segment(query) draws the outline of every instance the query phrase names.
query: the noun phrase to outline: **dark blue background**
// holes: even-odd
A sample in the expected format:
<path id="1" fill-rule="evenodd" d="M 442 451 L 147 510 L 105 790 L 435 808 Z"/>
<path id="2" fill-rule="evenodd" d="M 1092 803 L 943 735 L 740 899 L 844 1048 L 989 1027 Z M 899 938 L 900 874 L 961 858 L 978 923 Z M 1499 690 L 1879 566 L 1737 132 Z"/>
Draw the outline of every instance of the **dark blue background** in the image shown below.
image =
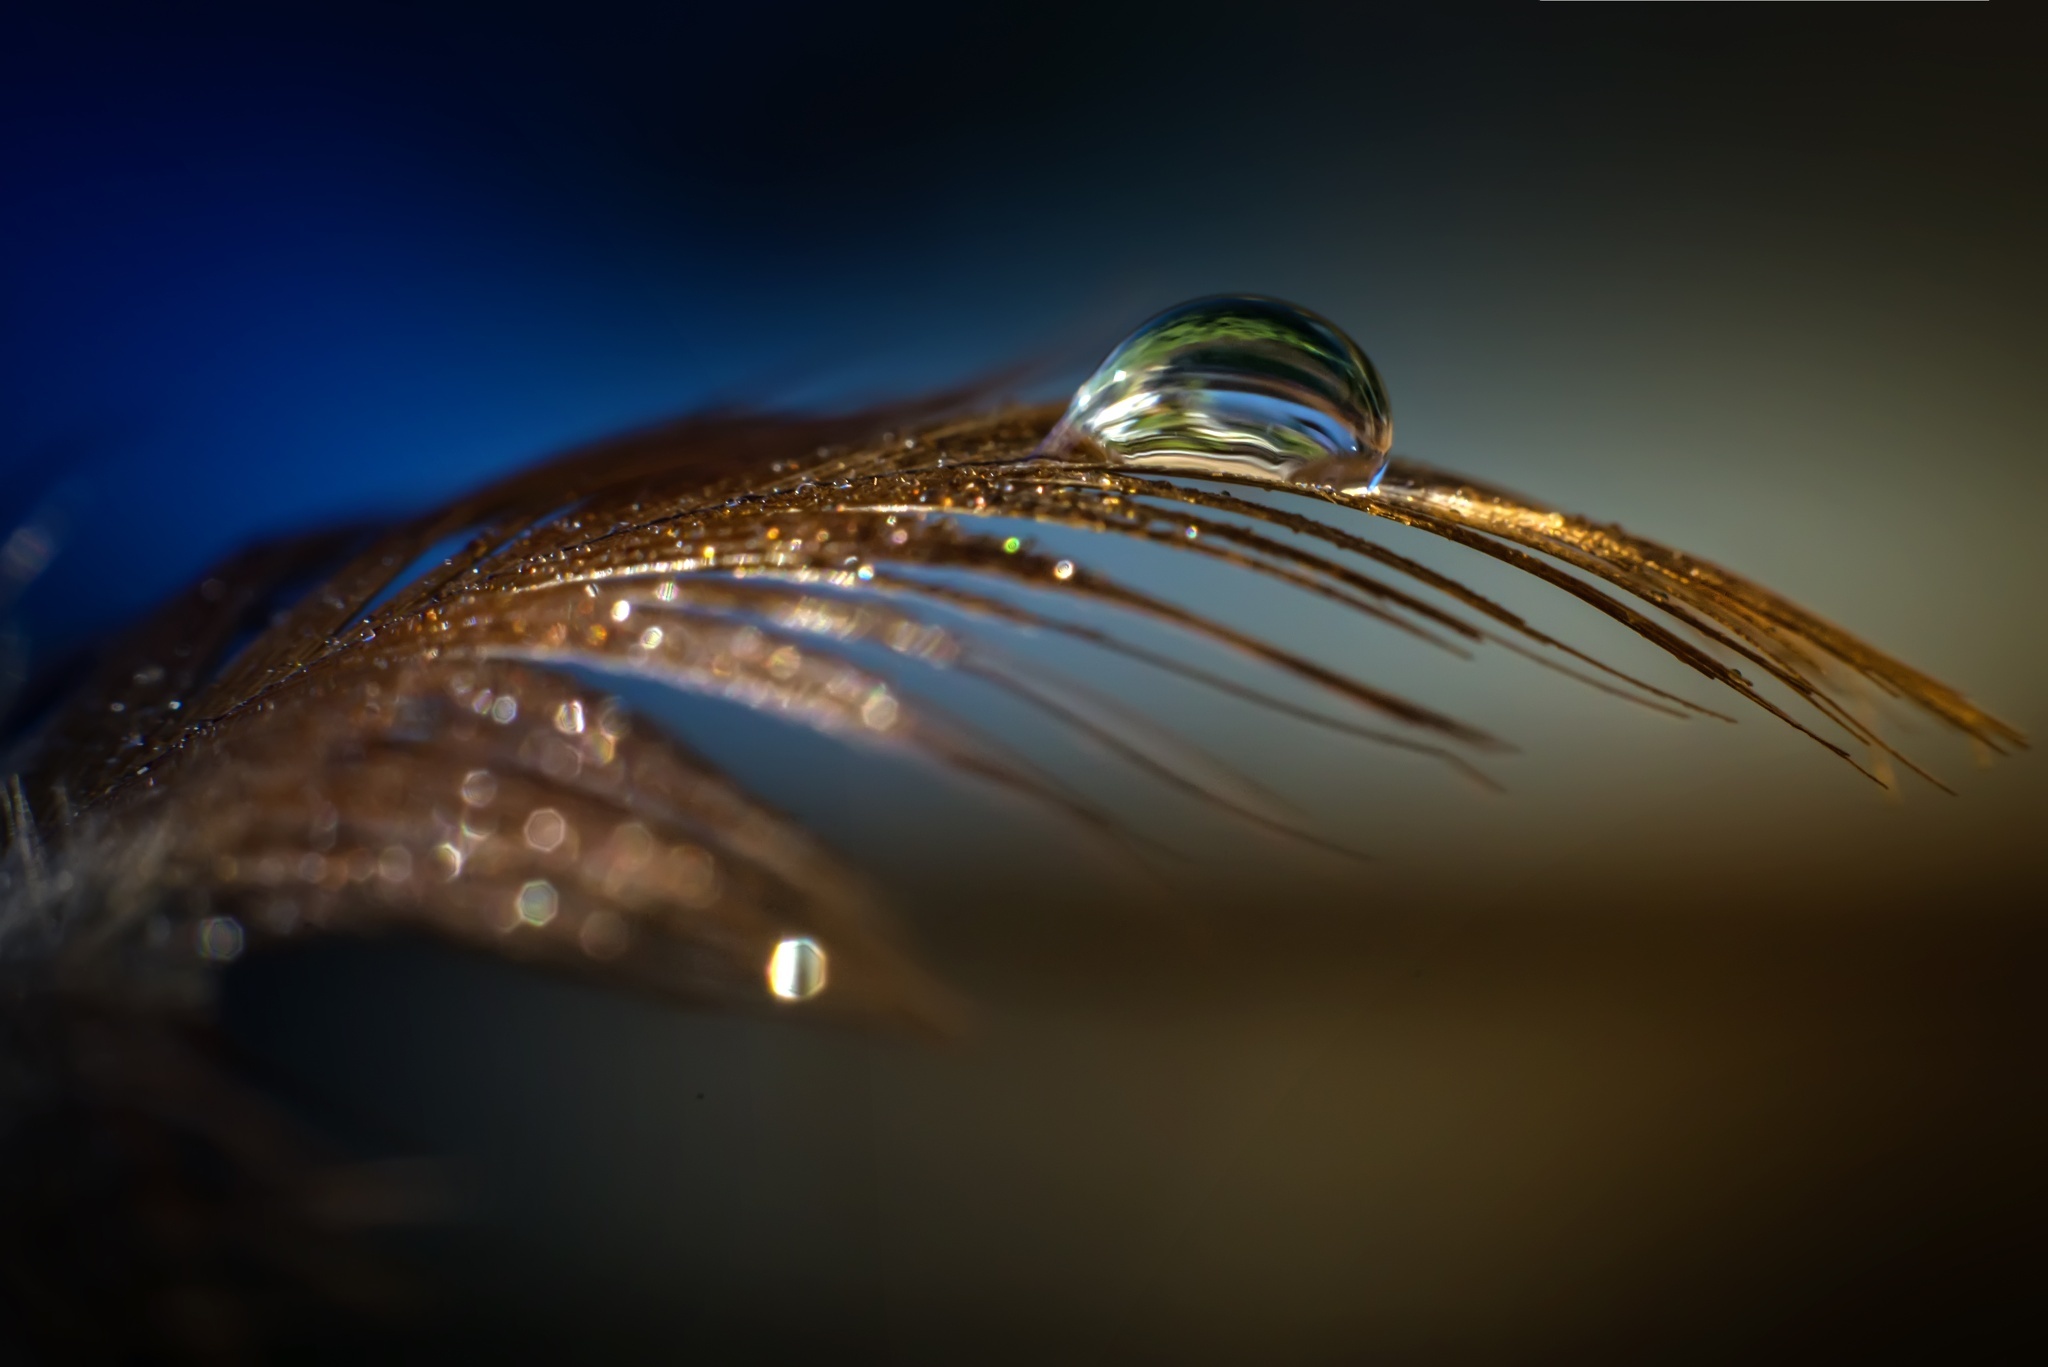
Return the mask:
<path id="1" fill-rule="evenodd" d="M 41 659 L 107 625 L 255 533 L 417 505 L 574 442 L 721 398 L 821 403 L 913 391 L 1023 361 L 1068 381 L 1136 318 L 1181 296 L 1246 287 L 1296 296 L 1352 327 L 1391 375 L 1398 414 L 1529 403 L 1507 384 L 1537 356 L 1589 373 L 1636 348 L 1588 346 L 1598 302 L 1784 274 L 1826 308 L 1841 250 L 1908 255 L 1954 243 L 1896 240 L 1899 225 L 1950 224 L 1933 204 L 2020 178 L 2039 142 L 2005 36 L 1968 19 L 1680 21 L 1538 8 L 1447 14 L 1433 7 L 970 6 L 893 12 L 816 5 L 86 4 L 11 9 L 0 39 L 0 530 L 34 519 L 69 532 L 22 607 Z M 1842 241 L 1841 216 L 1891 235 Z M 1520 330 L 1522 355 L 1488 348 Z"/>

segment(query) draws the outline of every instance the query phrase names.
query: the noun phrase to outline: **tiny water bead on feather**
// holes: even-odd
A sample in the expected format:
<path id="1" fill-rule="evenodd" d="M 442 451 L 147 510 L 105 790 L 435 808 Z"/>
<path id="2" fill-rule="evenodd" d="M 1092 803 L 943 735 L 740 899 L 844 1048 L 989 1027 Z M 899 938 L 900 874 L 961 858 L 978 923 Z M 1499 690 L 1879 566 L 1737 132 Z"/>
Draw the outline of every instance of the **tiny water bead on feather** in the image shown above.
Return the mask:
<path id="1" fill-rule="evenodd" d="M 1105 457 L 1112 465 L 1170 473 L 1247 475 L 1368 493 L 1385 469 L 1393 428 L 1384 385 L 1363 351 L 1335 325 L 1308 310 L 1279 300 L 1255 296 L 1215 296 L 1184 303 L 1153 317 L 1118 345 L 1080 388 L 1042 448 L 1047 455 Z"/>
<path id="2" fill-rule="evenodd" d="M 827 979 L 827 960 L 824 950 L 810 937 L 788 937 L 778 941 L 769 958 L 766 974 L 771 994 L 778 999 L 788 1001 L 806 1000 L 824 991 Z"/>

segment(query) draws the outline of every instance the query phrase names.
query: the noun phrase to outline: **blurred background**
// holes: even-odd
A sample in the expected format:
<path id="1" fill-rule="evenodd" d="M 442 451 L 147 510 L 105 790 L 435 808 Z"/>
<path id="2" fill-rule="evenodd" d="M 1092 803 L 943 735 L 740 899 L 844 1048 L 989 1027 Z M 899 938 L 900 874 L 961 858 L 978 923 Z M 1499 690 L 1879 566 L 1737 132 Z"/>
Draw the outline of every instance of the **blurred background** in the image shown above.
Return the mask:
<path id="1" fill-rule="evenodd" d="M 211 561 L 257 535 L 412 511 L 567 446 L 718 401 L 819 408 L 907 396 L 1022 366 L 1019 397 L 1057 397 L 1149 312 L 1195 294 L 1252 290 L 1306 303 L 1352 332 L 1388 380 L 1399 449 L 1729 563 L 1953 684 L 2037 737 L 2046 728 L 2042 424 L 2048 190 L 2040 27 L 2007 7 L 951 7 L 357 4 L 65 5 L 0 17 L 0 694 L 21 695 Z M 2001 1350 L 2041 1336 L 2047 786 L 2036 757 L 1985 768 L 1931 727 L 1905 738 L 1962 796 L 1907 781 L 1894 796 L 1755 713 L 1734 726 L 1641 715 L 1503 656 L 1434 661 L 1317 607 L 1131 556 L 1118 569 L 1509 736 L 1505 797 L 1166 689 L 1139 699 L 1376 856 L 1367 870 L 1242 834 L 1086 754 L 1070 762 L 1144 823 L 1186 839 L 1194 876 L 1164 900 L 1051 818 L 705 703 L 670 720 L 870 869 L 934 965 L 977 1004 L 971 1036 L 948 1047 L 660 1009 L 409 946 L 338 947 L 237 966 L 226 988 L 230 1035 L 275 1092 L 370 1155 L 439 1155 L 461 1217 L 393 1245 L 429 1293 L 403 1322 L 300 1346 L 308 1354 L 496 1352 L 606 1359 L 1457 1361 Z M 1711 705 L 1724 705 L 1593 617 L 1408 538 L 1552 630 Z"/>

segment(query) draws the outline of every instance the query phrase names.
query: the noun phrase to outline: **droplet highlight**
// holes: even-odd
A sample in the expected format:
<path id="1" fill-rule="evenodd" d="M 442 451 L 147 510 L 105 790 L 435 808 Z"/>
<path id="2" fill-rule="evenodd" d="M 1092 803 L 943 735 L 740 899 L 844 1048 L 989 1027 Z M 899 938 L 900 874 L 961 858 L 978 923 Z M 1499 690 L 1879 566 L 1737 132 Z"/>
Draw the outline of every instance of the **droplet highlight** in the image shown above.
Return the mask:
<path id="1" fill-rule="evenodd" d="M 1280 300 L 1254 296 L 1215 296 L 1185 303 L 1156 316 L 1120 343 L 1076 393 L 1065 415 L 1041 447 L 1041 453 L 1172 473 L 1246 475 L 1368 493 L 1384 471 L 1393 431 L 1384 385 L 1368 358 L 1343 331 L 1319 315 Z"/>
<path id="2" fill-rule="evenodd" d="M 554 919 L 559 905 L 558 892 L 548 880 L 533 880 L 522 885 L 515 898 L 514 905 L 518 922 L 537 927 L 546 925 Z"/>
<path id="3" fill-rule="evenodd" d="M 815 941 L 807 937 L 790 937 L 778 941 L 770 956 L 767 967 L 767 983 L 772 994 L 782 1000 L 806 1000 L 823 991 L 827 978 L 827 964 L 825 952 Z"/>

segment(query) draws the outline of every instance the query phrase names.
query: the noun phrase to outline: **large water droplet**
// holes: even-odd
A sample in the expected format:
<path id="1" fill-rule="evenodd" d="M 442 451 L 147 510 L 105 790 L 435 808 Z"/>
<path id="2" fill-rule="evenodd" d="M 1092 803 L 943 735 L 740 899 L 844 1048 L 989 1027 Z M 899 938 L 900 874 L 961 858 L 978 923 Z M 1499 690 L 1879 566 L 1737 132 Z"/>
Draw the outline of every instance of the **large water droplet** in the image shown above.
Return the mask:
<path id="1" fill-rule="evenodd" d="M 1393 427 L 1384 388 L 1369 359 L 1339 328 L 1312 312 L 1278 300 L 1254 296 L 1217 296 L 1188 302 L 1155 316 L 1117 346 L 1079 390 L 1042 449 L 1069 458 L 1088 454 L 1121 465 L 1178 473 L 1251 475 L 1360 491 L 1370 490 L 1384 470 Z"/>

